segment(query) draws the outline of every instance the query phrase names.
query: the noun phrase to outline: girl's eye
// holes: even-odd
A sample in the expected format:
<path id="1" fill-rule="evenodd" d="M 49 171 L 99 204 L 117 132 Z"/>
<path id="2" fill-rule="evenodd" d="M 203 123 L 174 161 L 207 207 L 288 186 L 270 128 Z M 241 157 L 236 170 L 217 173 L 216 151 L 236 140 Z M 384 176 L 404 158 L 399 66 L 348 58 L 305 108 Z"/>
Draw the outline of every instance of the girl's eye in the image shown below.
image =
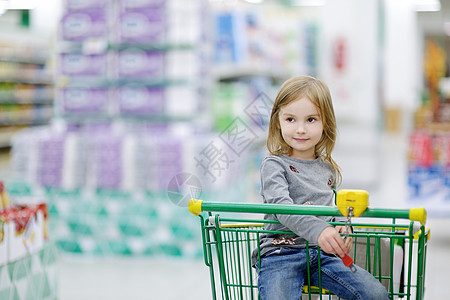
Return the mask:
<path id="1" fill-rule="evenodd" d="M 316 121 L 316 118 L 312 117 L 308 118 L 307 121 L 311 123 Z"/>
<path id="2" fill-rule="evenodd" d="M 287 117 L 289 118 L 285 119 L 289 122 L 293 122 L 295 120 L 291 117 Z"/>

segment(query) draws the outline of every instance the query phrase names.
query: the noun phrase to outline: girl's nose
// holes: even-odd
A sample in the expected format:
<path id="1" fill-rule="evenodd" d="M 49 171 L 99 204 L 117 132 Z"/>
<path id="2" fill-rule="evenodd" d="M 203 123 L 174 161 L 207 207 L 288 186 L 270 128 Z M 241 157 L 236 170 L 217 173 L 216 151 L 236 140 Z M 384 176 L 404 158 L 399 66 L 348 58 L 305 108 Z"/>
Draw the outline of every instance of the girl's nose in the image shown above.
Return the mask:
<path id="1" fill-rule="evenodd" d="M 296 132 L 299 133 L 305 133 L 306 130 L 304 124 L 299 124 L 297 127 Z"/>

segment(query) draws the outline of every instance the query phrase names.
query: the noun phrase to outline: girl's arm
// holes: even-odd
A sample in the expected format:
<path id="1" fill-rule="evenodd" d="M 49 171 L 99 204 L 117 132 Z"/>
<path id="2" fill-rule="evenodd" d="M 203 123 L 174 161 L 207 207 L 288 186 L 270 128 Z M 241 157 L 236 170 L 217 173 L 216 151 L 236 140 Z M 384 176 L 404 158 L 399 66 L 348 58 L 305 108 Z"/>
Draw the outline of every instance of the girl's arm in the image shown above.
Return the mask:
<path id="1" fill-rule="evenodd" d="M 344 239 L 344 242 L 347 250 L 347 254 L 348 252 L 349 254 L 352 249 L 353 245 L 353 241 L 352 237 L 348 236 Z M 346 232 L 346 227 L 344 226 L 335 226 L 335 229 L 341 234 L 345 234 Z M 352 227 L 350 225 L 349 230 L 348 234 L 349 233 L 353 233 Z M 342 235 L 341 236 L 342 238 Z"/>
<path id="2" fill-rule="evenodd" d="M 324 229 L 321 233 L 318 238 L 318 243 L 322 250 L 327 253 L 340 255 L 340 257 L 344 257 L 346 253 L 350 252 L 351 248 L 351 243 L 349 238 L 344 242 L 343 238 L 339 233 L 342 226 L 338 226 L 336 227 L 328 227 Z"/>
<path id="3" fill-rule="evenodd" d="M 261 166 L 261 182 L 262 194 L 266 203 L 294 205 L 294 202 L 289 193 L 289 186 L 286 177 L 285 170 L 279 161 L 275 159 L 267 159 L 269 160 L 264 160 Z M 277 220 L 289 230 L 290 230 L 299 236 L 307 240 L 312 244 L 317 244 L 319 235 L 328 227 L 334 229 L 331 225 L 324 220 L 316 216 L 304 215 L 292 215 L 280 214 L 276 216 Z M 329 237 L 324 240 L 329 240 Z M 335 245 L 333 242 L 331 245 Z"/>

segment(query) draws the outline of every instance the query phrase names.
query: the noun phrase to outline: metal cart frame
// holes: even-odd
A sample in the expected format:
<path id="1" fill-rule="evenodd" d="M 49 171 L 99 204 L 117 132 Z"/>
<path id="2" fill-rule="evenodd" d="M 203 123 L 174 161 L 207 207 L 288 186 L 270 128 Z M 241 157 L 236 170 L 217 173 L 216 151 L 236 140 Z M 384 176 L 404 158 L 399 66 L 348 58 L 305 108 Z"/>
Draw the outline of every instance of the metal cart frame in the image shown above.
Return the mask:
<path id="1" fill-rule="evenodd" d="M 429 236 L 429 229 L 425 227 L 426 219 L 426 212 L 424 208 L 396 209 L 368 208 L 366 199 L 358 200 L 359 194 L 345 191 L 344 201 L 338 197 L 337 207 L 265 204 L 227 203 L 208 202 L 192 199 L 189 204 L 189 211 L 200 218 L 203 245 L 204 261 L 209 269 L 212 293 L 212 299 L 259 299 L 256 270 L 251 265 L 252 250 L 256 249 L 260 260 L 259 237 L 264 233 L 290 234 L 284 231 L 278 232 L 264 230 L 264 224 L 277 221 L 264 220 L 261 214 L 290 214 L 352 217 L 351 212 L 357 212 L 352 216 L 358 219 L 352 222 L 353 232 L 349 236 L 353 237 L 353 249 L 350 254 L 356 264 L 368 271 L 384 285 L 388 291 L 391 299 L 424 299 L 427 243 Z M 319 274 L 319 287 L 311 286 L 308 265 L 308 273 L 303 290 L 303 298 L 336 299 L 338 297 L 321 287 L 321 280 Z M 344 223 L 332 222 L 331 225 L 345 225 Z M 236 213 L 241 213 L 244 217 L 236 218 Z M 222 215 L 212 213 L 219 211 Z"/>

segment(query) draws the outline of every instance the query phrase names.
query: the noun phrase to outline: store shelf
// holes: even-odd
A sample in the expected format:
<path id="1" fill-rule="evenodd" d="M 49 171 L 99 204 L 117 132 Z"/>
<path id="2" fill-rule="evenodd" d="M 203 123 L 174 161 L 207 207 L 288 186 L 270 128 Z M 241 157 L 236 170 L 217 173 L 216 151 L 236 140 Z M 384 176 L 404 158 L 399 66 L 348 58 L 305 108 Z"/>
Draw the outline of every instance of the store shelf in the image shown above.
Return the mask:
<path id="1" fill-rule="evenodd" d="M 104 53 L 110 51 L 117 51 L 124 50 L 132 48 L 140 49 L 146 51 L 163 51 L 186 50 L 191 50 L 197 48 L 198 46 L 193 44 L 183 43 L 175 43 L 141 42 L 131 43 L 133 42 L 120 42 L 114 43 L 106 40 L 94 39 L 87 40 L 82 42 L 72 41 L 60 41 L 58 44 L 58 53 L 76 53 L 89 54 Z"/>
<path id="2" fill-rule="evenodd" d="M 197 48 L 197 46 L 192 44 L 170 43 L 138 43 L 122 42 L 120 43 L 114 43 L 110 44 L 108 48 L 111 50 L 123 50 L 133 48 L 137 48 L 146 51 L 163 51 L 186 50 L 192 50 Z"/>
<path id="3" fill-rule="evenodd" d="M 177 117 L 159 114 L 152 115 L 144 114 L 140 115 L 135 113 L 136 114 L 122 114 L 119 116 L 115 116 L 104 114 L 85 113 L 81 113 L 78 115 L 71 113 L 72 114 L 60 115 L 57 119 L 64 120 L 70 123 L 88 123 L 93 121 L 100 122 L 110 122 L 115 121 L 120 122 L 122 121 L 128 123 L 153 123 L 158 124 L 162 123 L 185 122 L 191 121 L 191 117 Z"/>
<path id="4" fill-rule="evenodd" d="M 44 41 L 42 43 L 29 40 L 27 35 L 23 35 L 22 41 L 20 38 L 13 40 L 2 36 L 0 42 L 0 147 L 10 147 L 11 139 L 15 132 L 27 126 L 31 126 L 47 124 L 53 115 L 53 101 L 54 97 L 53 82 L 53 75 L 47 66 L 51 59 L 50 52 Z"/>
<path id="5" fill-rule="evenodd" d="M 36 108 L 21 108 L 20 110 L 10 111 L 0 111 L 0 126 L 12 126 L 35 125 L 40 125 L 47 124 L 51 118 L 53 114 L 53 107 L 48 107 Z"/>
<path id="6" fill-rule="evenodd" d="M 47 64 L 48 56 L 34 56 L 28 57 L 17 55 L 5 56 L 1 56 L 0 54 L 0 62 L 8 62 L 15 63 L 28 64 L 43 65 Z"/>
<path id="7" fill-rule="evenodd" d="M 49 48 L 45 47 L 44 44 L 39 45 L 35 44 L 31 40 L 31 36 L 37 37 L 37 35 L 32 33 L 24 34 L 24 32 L 18 32 L 15 37 L 27 41 L 25 41 L 6 43 L 2 43 L 0 47 L 0 61 L 18 63 L 41 65 L 45 65 L 48 61 L 51 54 Z M 0 32 L 0 40 L 12 40 L 11 37 L 3 37 L 4 32 Z"/>
<path id="8" fill-rule="evenodd" d="M 429 130 L 433 132 L 445 132 L 450 133 L 450 123 L 446 122 L 433 122 L 426 125 L 427 130 Z"/>
<path id="9" fill-rule="evenodd" d="M 53 95 L 52 97 L 44 95 L 29 95 L 28 96 L 28 92 L 25 92 L 26 95 L 14 95 L 10 96 L 9 93 L 1 92 L 0 93 L 0 105 L 1 107 L 5 107 L 13 105 L 39 105 L 52 106 L 53 102 Z"/>
<path id="10" fill-rule="evenodd" d="M 220 81 L 230 81 L 245 77 L 250 77 L 259 76 L 268 77 L 278 81 L 282 79 L 286 76 L 284 72 L 280 69 L 267 66 L 260 66 L 256 64 L 250 63 L 243 64 L 237 64 L 215 65 L 213 72 L 213 77 Z"/>
<path id="11" fill-rule="evenodd" d="M 10 147 L 10 142 L 15 133 L 20 129 L 16 127 L 5 127 L 1 128 L 0 126 L 0 148 Z"/>
<path id="12" fill-rule="evenodd" d="M 52 79 L 48 74 L 35 72 L 31 72 L 27 73 L 24 73 L 23 76 L 19 75 L 4 76 L 0 76 L 0 82 L 19 83 L 21 83 L 33 85 L 49 85 L 53 84 L 53 80 Z"/>
<path id="13" fill-rule="evenodd" d="M 57 88 L 83 88 L 110 87 L 114 87 L 127 86 L 139 88 L 142 87 L 165 87 L 185 85 L 192 85 L 197 83 L 192 79 L 175 79 L 160 77 L 161 78 L 149 77 L 127 78 L 116 78 L 80 76 L 61 76 L 57 79 L 55 84 Z"/>

